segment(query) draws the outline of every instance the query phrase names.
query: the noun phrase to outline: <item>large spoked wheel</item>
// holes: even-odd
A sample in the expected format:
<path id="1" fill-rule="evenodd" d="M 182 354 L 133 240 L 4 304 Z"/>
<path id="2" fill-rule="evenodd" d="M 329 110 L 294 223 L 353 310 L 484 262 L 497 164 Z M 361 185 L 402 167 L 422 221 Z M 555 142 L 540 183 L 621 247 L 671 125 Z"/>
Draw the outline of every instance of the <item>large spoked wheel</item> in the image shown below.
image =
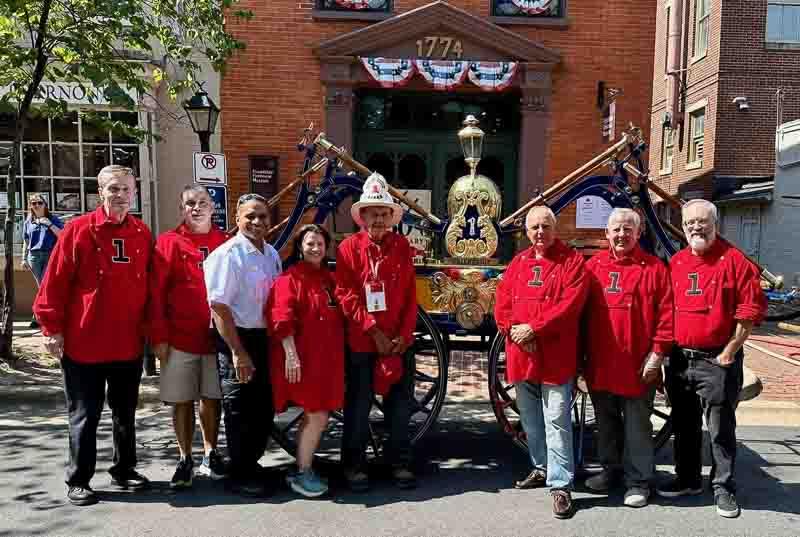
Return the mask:
<path id="1" fill-rule="evenodd" d="M 768 301 L 768 307 L 766 316 L 766 320 L 771 321 L 782 321 L 794 319 L 800 316 L 800 292 L 795 289 L 789 292 L 771 291 L 764 291 Z"/>
<path id="2" fill-rule="evenodd" d="M 504 433 L 508 435 L 519 448 L 527 452 L 527 441 L 519 416 L 519 410 L 516 403 L 515 388 L 513 384 L 508 384 L 505 379 L 506 373 L 505 336 L 498 332 L 492 342 L 489 353 L 489 372 L 488 376 L 490 400 L 494 414 Z"/>
<path id="3" fill-rule="evenodd" d="M 430 429 L 436 421 L 446 395 L 448 372 L 448 353 L 443 340 L 432 318 L 419 307 L 413 345 L 406 355 L 407 364 L 413 371 L 413 381 L 409 387 L 411 391 L 411 416 L 409 424 L 409 433 L 412 444 L 420 440 Z M 297 432 L 303 418 L 302 408 L 293 407 L 276 417 L 272 436 L 280 446 L 290 454 L 295 455 L 297 450 Z M 318 458 L 330 460 L 339 458 L 343 429 L 343 412 L 338 411 L 331 413 L 328 427 L 317 453 Z M 369 448 L 373 455 L 379 454 L 387 432 L 383 422 L 383 403 L 380 397 L 375 397 L 370 419 L 371 438 Z"/>
<path id="4" fill-rule="evenodd" d="M 506 367 L 505 336 L 498 332 L 491 345 L 489 353 L 489 393 L 493 411 L 502 429 L 518 447 L 528 453 L 527 439 L 520 420 L 514 385 L 506 382 Z M 592 413 L 587 412 L 589 397 L 584 382 L 579 381 L 573 396 L 572 407 L 575 437 L 576 461 L 580 468 L 584 460 L 584 433 L 593 423 Z M 655 425 L 654 446 L 656 452 L 664 446 L 672 433 L 672 424 L 670 419 L 668 406 L 660 406 L 653 409 Z"/>

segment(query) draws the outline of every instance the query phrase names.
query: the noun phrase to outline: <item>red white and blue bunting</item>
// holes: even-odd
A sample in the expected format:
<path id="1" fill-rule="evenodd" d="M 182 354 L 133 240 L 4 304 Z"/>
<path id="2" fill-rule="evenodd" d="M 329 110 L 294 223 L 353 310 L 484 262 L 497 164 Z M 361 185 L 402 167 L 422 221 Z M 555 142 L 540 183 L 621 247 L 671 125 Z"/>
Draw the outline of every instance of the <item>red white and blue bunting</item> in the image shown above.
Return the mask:
<path id="1" fill-rule="evenodd" d="M 379 83 L 383 88 L 394 88 L 403 86 L 408 83 L 413 76 L 416 70 L 415 60 L 405 59 L 375 58 L 360 58 L 362 63 L 372 79 Z"/>
<path id="2" fill-rule="evenodd" d="M 503 90 L 510 86 L 516 73 L 518 64 L 515 62 L 474 62 L 470 64 L 469 75 L 470 81 L 485 91 L 491 91 L 498 92 Z"/>
<path id="3" fill-rule="evenodd" d="M 449 90 L 461 85 L 467 77 L 470 62 L 461 60 L 414 60 L 420 73 L 435 89 L 444 91 Z"/>
<path id="4" fill-rule="evenodd" d="M 360 10 L 385 8 L 387 0 L 335 0 L 335 3 L 339 6 L 346 9 Z"/>
<path id="5" fill-rule="evenodd" d="M 424 60 L 377 58 L 359 58 L 372 79 L 385 88 L 395 88 L 405 86 L 417 71 L 437 90 L 444 91 L 451 90 L 461 85 L 468 79 L 484 91 L 499 92 L 508 88 L 512 83 L 518 68 L 518 62 L 479 62 L 464 60 Z"/>
<path id="6" fill-rule="evenodd" d="M 556 0 L 511 0 L 511 3 L 523 13 L 530 15 L 540 15 L 550 11 L 554 3 L 557 3 Z"/>

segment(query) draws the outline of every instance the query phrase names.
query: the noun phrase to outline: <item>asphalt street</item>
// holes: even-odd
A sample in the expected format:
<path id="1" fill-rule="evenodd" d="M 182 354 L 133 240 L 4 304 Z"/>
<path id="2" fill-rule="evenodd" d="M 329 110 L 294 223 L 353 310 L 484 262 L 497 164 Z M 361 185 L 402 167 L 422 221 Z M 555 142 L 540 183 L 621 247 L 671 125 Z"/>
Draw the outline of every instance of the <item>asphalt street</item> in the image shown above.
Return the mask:
<path id="1" fill-rule="evenodd" d="M 106 470 L 111 461 L 110 416 L 104 413 L 98 446 L 98 471 L 92 484 L 103 500 L 98 505 L 81 508 L 66 503 L 63 469 L 66 446 L 66 421 L 62 403 L 16 404 L 3 400 L 0 419 L 0 536 L 49 535 L 155 536 L 436 535 L 470 536 L 501 535 L 598 535 L 795 536 L 800 534 L 800 427 L 744 426 L 739 429 L 740 444 L 737 471 L 743 515 L 733 521 L 716 516 L 710 491 L 698 497 L 669 502 L 656 498 L 648 508 L 634 509 L 622 506 L 622 490 L 613 492 L 610 497 L 578 491 L 575 496 L 579 510 L 573 519 L 562 521 L 552 518 L 550 497 L 546 490 L 517 491 L 510 484 L 528 471 L 525 456 L 502 435 L 485 405 L 449 405 L 444 408 L 438 429 L 428 435 L 417 449 L 421 486 L 412 492 L 400 491 L 387 482 L 377 481 L 369 494 L 356 495 L 345 491 L 331 474 L 334 491 L 328 499 L 302 500 L 284 488 L 265 500 L 248 500 L 229 494 L 220 483 L 198 478 L 192 491 L 173 493 L 168 486 L 176 456 L 168 409 L 153 406 L 140 411 L 138 421 L 139 469 L 154 481 L 152 490 L 140 493 L 111 491 Z M 264 465 L 285 466 L 292 459 L 276 448 L 261 461 Z M 671 445 L 659 453 L 658 468 L 663 479 L 671 469 Z"/>

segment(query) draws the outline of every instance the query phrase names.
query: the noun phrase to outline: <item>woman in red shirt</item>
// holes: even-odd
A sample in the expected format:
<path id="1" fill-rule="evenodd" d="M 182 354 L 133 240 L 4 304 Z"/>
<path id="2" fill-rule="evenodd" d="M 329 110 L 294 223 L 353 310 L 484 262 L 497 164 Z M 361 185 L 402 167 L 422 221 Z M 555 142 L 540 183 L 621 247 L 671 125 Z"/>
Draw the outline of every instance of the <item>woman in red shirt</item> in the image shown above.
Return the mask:
<path id="1" fill-rule="evenodd" d="M 283 412 L 291 403 L 303 408 L 304 414 L 298 433 L 297 474 L 287 477 L 288 484 L 295 492 L 308 497 L 315 497 L 327 493 L 327 484 L 316 475 L 312 468 L 313 455 L 327 426 L 329 411 L 343 407 L 344 389 L 344 323 L 342 314 L 333 294 L 335 285 L 333 277 L 325 265 L 325 256 L 331 244 L 330 234 L 322 227 L 311 224 L 302 227 L 293 239 L 291 266 L 275 282 L 266 307 L 270 344 L 271 375 L 276 412 Z"/>

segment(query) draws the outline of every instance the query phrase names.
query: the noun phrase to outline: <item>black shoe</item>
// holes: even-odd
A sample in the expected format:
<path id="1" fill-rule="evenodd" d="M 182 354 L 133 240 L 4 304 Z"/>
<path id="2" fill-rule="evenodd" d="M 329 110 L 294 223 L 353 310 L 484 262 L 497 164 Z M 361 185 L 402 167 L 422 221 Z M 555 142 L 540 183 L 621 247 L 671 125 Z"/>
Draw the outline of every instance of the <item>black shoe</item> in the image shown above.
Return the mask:
<path id="1" fill-rule="evenodd" d="M 392 472 L 392 476 L 395 486 L 401 489 L 412 489 L 417 487 L 417 479 L 413 472 L 405 465 L 401 465 L 393 468 Z"/>
<path id="2" fill-rule="evenodd" d="M 132 469 L 124 473 L 116 475 L 112 474 L 111 481 L 111 485 L 116 488 L 126 490 L 139 490 L 147 488 L 151 482 L 144 476 Z"/>
<path id="3" fill-rule="evenodd" d="M 238 481 L 239 480 L 231 482 L 230 489 L 233 493 L 244 497 L 255 498 L 263 498 L 269 496 L 270 490 L 264 484 L 264 483 L 258 480 L 244 480 Z"/>
<path id="4" fill-rule="evenodd" d="M 656 493 L 660 496 L 668 498 L 675 498 L 689 495 L 693 496 L 702 494 L 703 490 L 700 483 L 688 485 L 685 484 L 677 478 L 676 478 L 661 486 L 656 489 Z"/>
<path id="5" fill-rule="evenodd" d="M 514 487 L 518 489 L 530 489 L 542 487 L 546 485 L 546 474 L 542 471 L 538 469 L 534 469 L 523 479 L 514 482 Z"/>
<path id="6" fill-rule="evenodd" d="M 716 510 L 719 515 L 726 518 L 737 518 L 740 514 L 740 509 L 734 494 L 724 489 L 720 489 L 715 492 L 715 500 Z"/>
<path id="7" fill-rule="evenodd" d="M 223 459 L 215 450 L 211 450 L 208 455 L 204 456 L 202 463 L 198 470 L 199 474 L 207 476 L 214 480 L 224 479 L 227 475 L 227 469 Z"/>
<path id="8" fill-rule="evenodd" d="M 348 487 L 351 491 L 357 493 L 369 491 L 370 486 L 368 474 L 362 469 L 358 468 L 347 468 L 344 472 L 344 476 Z"/>
<path id="9" fill-rule="evenodd" d="M 174 489 L 181 489 L 191 487 L 193 478 L 193 461 L 191 457 L 182 457 L 179 461 L 169 486 Z"/>
<path id="10" fill-rule="evenodd" d="M 98 499 L 94 491 L 88 486 L 71 486 L 69 487 L 67 496 L 71 504 L 78 506 L 86 506 L 98 503 Z"/>

